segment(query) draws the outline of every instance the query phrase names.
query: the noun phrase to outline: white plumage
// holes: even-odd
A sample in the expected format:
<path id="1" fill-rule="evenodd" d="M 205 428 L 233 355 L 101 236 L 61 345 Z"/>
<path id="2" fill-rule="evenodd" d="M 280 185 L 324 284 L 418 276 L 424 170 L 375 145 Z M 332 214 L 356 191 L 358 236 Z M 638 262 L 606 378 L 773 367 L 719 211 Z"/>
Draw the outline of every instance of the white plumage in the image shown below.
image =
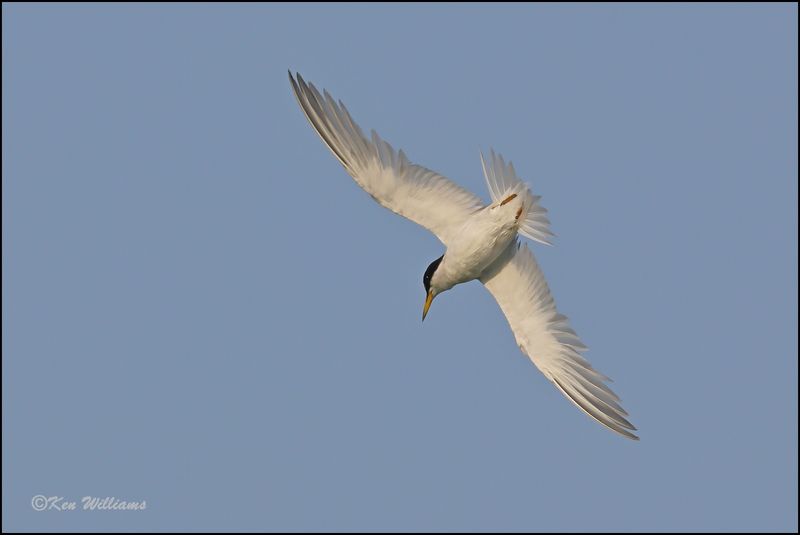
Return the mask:
<path id="1" fill-rule="evenodd" d="M 478 197 L 435 172 L 410 162 L 402 150 L 397 152 L 373 131 L 368 139 L 339 100 L 338 104 L 326 91 L 322 94 L 298 74 L 296 81 L 290 73 L 289 78 L 297 100 L 314 129 L 356 182 L 382 205 L 432 231 L 447 248 L 445 254 L 430 265 L 424 279 L 427 296 L 423 319 L 434 297 L 460 283 L 479 279 L 494 297 L 507 319 L 520 348 L 555 386 L 578 407 L 597 421 L 625 437 L 639 440 L 632 432 L 637 429 L 626 419 L 618 398 L 605 383 L 610 379 L 593 369 L 581 354 L 586 349 L 564 316 L 558 312 L 543 275 L 530 249 L 518 242 L 518 234 L 549 245 L 552 236 L 545 210 L 539 203 L 540 197 L 532 194 L 528 186 L 517 177 L 513 165 L 491 151 L 488 163 L 481 154 L 481 161 L 492 201 L 488 206 Z"/>
<path id="2" fill-rule="evenodd" d="M 433 171 L 409 162 L 402 150 L 397 152 L 373 130 L 370 140 L 366 138 L 341 101 L 337 104 L 326 90 L 322 97 L 313 85 L 307 85 L 298 73 L 297 82 L 290 77 L 296 97 L 311 124 L 322 139 L 357 183 L 381 205 L 419 224 L 432 232 L 446 245 L 460 225 L 473 213 L 484 206 L 480 198 Z"/>

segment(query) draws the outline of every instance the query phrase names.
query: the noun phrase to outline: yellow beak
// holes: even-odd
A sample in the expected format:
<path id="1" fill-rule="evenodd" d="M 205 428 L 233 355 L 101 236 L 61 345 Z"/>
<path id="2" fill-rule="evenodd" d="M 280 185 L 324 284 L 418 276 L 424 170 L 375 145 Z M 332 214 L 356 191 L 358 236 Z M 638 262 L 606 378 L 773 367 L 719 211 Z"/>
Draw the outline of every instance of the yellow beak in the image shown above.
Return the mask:
<path id="1" fill-rule="evenodd" d="M 423 310 L 422 320 L 424 321 L 434 297 L 433 293 L 430 291 L 428 291 L 426 299 Z"/>

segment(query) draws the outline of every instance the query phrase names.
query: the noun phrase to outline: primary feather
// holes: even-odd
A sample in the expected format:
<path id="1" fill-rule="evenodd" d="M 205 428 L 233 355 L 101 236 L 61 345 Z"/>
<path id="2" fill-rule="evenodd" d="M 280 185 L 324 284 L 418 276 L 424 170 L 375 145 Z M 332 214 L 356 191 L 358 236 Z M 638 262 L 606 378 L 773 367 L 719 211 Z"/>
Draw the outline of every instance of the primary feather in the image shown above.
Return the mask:
<path id="1" fill-rule="evenodd" d="M 618 403 L 619 399 L 604 382 L 610 379 L 596 371 L 581 354 L 586 348 L 569 325 L 567 318 L 558 312 L 545 279 L 532 253 L 527 246 L 520 247 L 518 243 L 512 243 L 504 254 L 484 274 L 480 280 L 494 297 L 507 319 L 519 347 L 560 391 L 583 411 L 602 424 L 625 437 L 639 440 L 632 432 L 637 429 L 625 418 L 627 414 Z"/>
<path id="2" fill-rule="evenodd" d="M 337 103 L 326 91 L 323 97 L 313 84 L 306 83 L 298 73 L 296 82 L 290 73 L 290 79 L 294 93 L 308 120 L 325 143 L 356 182 L 381 205 L 423 226 L 432 232 L 446 245 L 470 215 L 484 206 L 480 198 L 437 173 L 419 165 L 411 163 L 402 151 L 396 152 L 390 144 L 380 138 L 376 132 L 372 131 L 371 139 L 367 139 L 341 102 Z"/>

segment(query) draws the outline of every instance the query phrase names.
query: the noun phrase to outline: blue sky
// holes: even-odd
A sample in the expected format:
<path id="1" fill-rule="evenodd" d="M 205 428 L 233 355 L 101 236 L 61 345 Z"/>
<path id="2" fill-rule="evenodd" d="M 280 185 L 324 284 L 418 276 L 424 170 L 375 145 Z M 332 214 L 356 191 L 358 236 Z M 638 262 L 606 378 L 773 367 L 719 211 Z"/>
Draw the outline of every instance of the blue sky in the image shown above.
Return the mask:
<path id="1" fill-rule="evenodd" d="M 3 5 L 3 529 L 15 531 L 184 530 L 400 530 L 797 531 L 797 10 L 795 4 L 651 5 Z M 588 347 L 591 363 L 611 378 L 643 440 L 632 443 L 600 427 L 566 401 L 518 350 L 502 314 L 480 283 L 468 283 L 438 298 L 422 325 L 422 273 L 443 248 L 430 233 L 374 204 L 353 182 L 312 132 L 289 90 L 287 68 L 342 98 L 362 128 L 375 130 L 414 160 L 487 197 L 477 153 L 491 147 L 508 157 L 550 210 L 556 247 L 532 246 L 558 304 Z M 147 502 L 146 511 L 35 511 L 30 503 L 36 494 L 78 501 L 85 495 Z"/>

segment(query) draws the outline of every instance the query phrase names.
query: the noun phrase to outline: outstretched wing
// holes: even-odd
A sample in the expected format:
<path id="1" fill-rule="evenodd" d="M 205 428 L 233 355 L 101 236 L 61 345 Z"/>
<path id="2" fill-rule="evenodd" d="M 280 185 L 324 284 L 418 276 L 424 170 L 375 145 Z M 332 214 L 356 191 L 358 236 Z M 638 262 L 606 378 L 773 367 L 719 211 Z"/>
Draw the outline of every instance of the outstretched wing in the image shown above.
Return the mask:
<path id="1" fill-rule="evenodd" d="M 577 406 L 597 421 L 625 437 L 638 440 L 637 436 L 630 432 L 637 429 L 624 417 L 628 415 L 619 404 L 619 399 L 604 382 L 611 380 L 594 369 L 580 354 L 587 349 L 570 326 L 566 317 L 558 313 L 544 277 L 532 253 L 527 246 L 522 247 L 513 242 L 510 247 L 486 273 L 480 280 L 495 298 L 506 317 L 520 348 L 558 389 Z"/>
<path id="2" fill-rule="evenodd" d="M 311 83 L 306 83 L 298 73 L 296 82 L 290 71 L 289 76 L 294 93 L 308 120 L 325 143 L 356 182 L 380 204 L 396 213 L 409 219 L 433 232 L 446 245 L 470 215 L 484 206 L 480 198 L 433 171 L 410 162 L 402 150 L 397 152 L 373 131 L 370 139 L 366 138 L 341 101 L 337 103 L 326 90 L 323 97 Z"/>

